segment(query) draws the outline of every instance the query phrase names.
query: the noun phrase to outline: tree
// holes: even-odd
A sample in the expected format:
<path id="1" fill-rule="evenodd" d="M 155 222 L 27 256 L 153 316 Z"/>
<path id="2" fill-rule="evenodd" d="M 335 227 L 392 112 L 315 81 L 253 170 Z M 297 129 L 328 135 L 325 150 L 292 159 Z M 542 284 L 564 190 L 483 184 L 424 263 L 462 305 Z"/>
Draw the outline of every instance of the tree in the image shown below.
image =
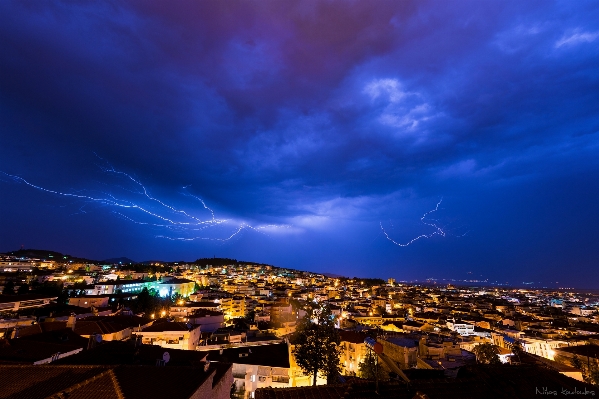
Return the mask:
<path id="1" fill-rule="evenodd" d="M 378 380 L 386 379 L 385 373 L 380 364 L 377 367 L 377 356 L 372 350 L 368 350 L 365 357 L 363 361 L 359 363 L 358 368 L 358 376 L 361 378 L 374 380 L 378 376 Z"/>
<path id="2" fill-rule="evenodd" d="M 577 356 L 579 355 L 574 355 L 571 362 L 572 366 L 580 370 L 582 370 L 583 366 L 582 360 Z"/>
<path id="3" fill-rule="evenodd" d="M 4 295 L 14 295 L 15 293 L 14 289 L 14 285 L 13 281 L 10 280 L 5 283 L 2 293 Z"/>
<path id="4" fill-rule="evenodd" d="M 155 290 L 152 289 L 148 290 L 145 286 L 139 294 L 138 293 L 137 299 L 134 303 L 133 308 L 138 312 L 143 312 L 147 315 L 158 310 L 160 306 L 160 300 L 155 294 Z"/>
<path id="5" fill-rule="evenodd" d="M 256 314 L 255 310 L 249 310 L 246 314 L 244 319 L 250 323 L 254 323 L 255 318 L 255 314 Z"/>
<path id="6" fill-rule="evenodd" d="M 501 363 L 498 355 L 499 351 L 497 346 L 490 343 L 483 343 L 474 347 L 473 351 L 477 357 L 477 361 L 484 364 L 499 364 Z"/>
<path id="7" fill-rule="evenodd" d="M 184 298 L 180 293 L 176 292 L 171 296 L 171 301 L 176 304 L 180 301 L 183 300 L 184 300 Z"/>
<path id="8" fill-rule="evenodd" d="M 29 293 L 29 285 L 26 283 L 24 283 L 20 285 L 18 290 L 17 293 L 18 294 L 25 294 Z"/>
<path id="9" fill-rule="evenodd" d="M 575 354 L 571 362 L 572 366 L 582 371 L 583 380 L 588 383 L 595 385 L 599 385 L 599 365 L 596 360 L 591 361 L 588 357 L 587 360 L 587 365 Z"/>
<path id="10" fill-rule="evenodd" d="M 327 377 L 327 382 L 331 382 L 340 372 L 339 357 L 340 359 L 340 350 L 338 347 L 340 340 L 339 334 L 335 328 L 335 320 L 328 305 L 323 305 L 310 309 L 307 316 L 302 319 L 299 324 L 295 336 L 293 353 L 297 363 L 305 373 L 313 375 L 313 385 L 316 385 L 317 376 L 319 372 Z"/>
<path id="11" fill-rule="evenodd" d="M 511 349 L 512 351 L 518 358 L 519 363 L 521 363 L 520 354 L 524 352 L 524 350 L 520 341 L 515 341 L 513 344 Z"/>

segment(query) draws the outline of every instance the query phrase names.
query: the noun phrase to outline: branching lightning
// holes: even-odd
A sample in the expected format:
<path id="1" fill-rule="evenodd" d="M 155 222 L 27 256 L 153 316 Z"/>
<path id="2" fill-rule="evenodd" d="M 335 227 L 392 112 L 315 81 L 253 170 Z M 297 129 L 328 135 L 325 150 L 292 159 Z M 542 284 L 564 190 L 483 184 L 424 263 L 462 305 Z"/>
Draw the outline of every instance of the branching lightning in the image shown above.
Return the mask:
<path id="1" fill-rule="evenodd" d="M 431 214 L 438 211 L 443 200 L 442 197 L 436 205 L 434 209 L 426 212 L 419 220 L 425 225 L 432 227 L 435 230 L 431 233 L 427 234 L 422 234 L 416 237 L 405 243 L 400 243 L 391 238 L 387 232 L 384 228 L 382 222 L 380 222 L 380 226 L 382 231 L 386 238 L 394 244 L 401 247 L 406 247 L 421 239 L 427 239 L 437 235 L 440 236 L 445 237 L 447 233 L 447 229 L 445 227 L 439 226 L 437 220 L 428 218 Z M 465 232 L 462 236 L 466 234 Z"/>
<path id="2" fill-rule="evenodd" d="M 122 219 L 135 224 L 168 231 L 168 234 L 158 234 L 154 237 L 177 241 L 187 241 L 204 240 L 225 242 L 231 240 L 245 230 L 250 230 L 265 234 L 264 230 L 288 228 L 288 225 L 261 225 L 253 226 L 246 222 L 236 222 L 230 219 L 222 219 L 216 218 L 214 210 L 209 207 L 202 198 L 189 192 L 188 186 L 184 187 L 184 196 L 190 197 L 202 204 L 201 211 L 210 213 L 207 218 L 202 218 L 196 215 L 192 210 L 176 207 L 152 195 L 146 186 L 138 179 L 127 173 L 117 170 L 106 161 L 98 156 L 108 166 L 99 166 L 103 172 L 125 180 L 133 189 L 121 186 L 117 187 L 131 194 L 125 196 L 114 193 L 89 194 L 88 191 L 72 190 L 66 192 L 40 186 L 18 176 L 0 172 L 12 181 L 51 195 L 76 199 L 85 202 L 79 208 L 79 214 L 89 213 L 89 207 L 86 212 L 82 209 L 91 204 L 106 206 L 113 208 L 112 213 Z M 232 227 L 233 231 L 217 234 L 213 231 L 208 234 L 207 229 L 212 229 L 219 225 Z M 200 231 L 207 234 L 198 237 Z M 132 195 L 138 199 L 130 198 Z"/>

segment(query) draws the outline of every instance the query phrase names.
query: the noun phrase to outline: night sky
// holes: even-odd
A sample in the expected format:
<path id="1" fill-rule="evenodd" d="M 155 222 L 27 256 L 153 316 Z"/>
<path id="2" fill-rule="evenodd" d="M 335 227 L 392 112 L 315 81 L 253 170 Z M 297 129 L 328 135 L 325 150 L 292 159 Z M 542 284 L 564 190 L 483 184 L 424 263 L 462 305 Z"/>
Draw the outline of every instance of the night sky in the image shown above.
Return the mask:
<path id="1" fill-rule="evenodd" d="M 599 287 L 599 4 L 595 1 L 171 1 L 136 2 L 0 1 L 0 252 L 26 248 L 48 249 L 96 260 L 124 256 L 137 260 L 188 260 L 216 256 L 350 276 L 414 279 L 478 279 L 492 282 L 557 287 Z"/>

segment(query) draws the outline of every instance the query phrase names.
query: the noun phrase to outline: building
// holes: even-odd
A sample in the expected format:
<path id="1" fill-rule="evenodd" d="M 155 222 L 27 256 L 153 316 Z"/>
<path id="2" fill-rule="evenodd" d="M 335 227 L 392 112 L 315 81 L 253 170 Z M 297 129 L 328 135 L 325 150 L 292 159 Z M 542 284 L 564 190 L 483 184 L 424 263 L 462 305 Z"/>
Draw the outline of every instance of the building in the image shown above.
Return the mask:
<path id="1" fill-rule="evenodd" d="M 340 362 L 342 375 L 350 376 L 354 376 L 358 373 L 359 365 L 365 358 L 367 351 L 364 341 L 367 336 L 366 334 L 353 331 L 349 331 L 339 330 L 340 339 L 340 343 L 339 347 L 341 351 Z"/>
<path id="2" fill-rule="evenodd" d="M 186 321 L 185 318 L 188 318 L 200 311 L 206 310 L 211 311 L 219 311 L 220 305 L 213 302 L 190 302 L 184 303 L 181 300 L 180 304 L 177 304 L 170 307 L 170 316 L 174 317 L 180 321 Z"/>
<path id="3" fill-rule="evenodd" d="M 195 292 L 195 282 L 191 280 L 179 278 L 167 278 L 158 284 L 153 286 L 158 292 L 161 297 L 171 296 L 175 294 L 178 294 L 184 297 L 187 297 Z"/>
<path id="4" fill-rule="evenodd" d="M 244 398 L 254 398 L 254 393 L 258 388 L 269 387 L 275 387 L 282 388 L 291 386 L 291 371 L 289 355 L 289 346 L 285 343 L 277 343 L 275 344 L 250 346 L 207 351 L 201 351 L 207 354 L 207 360 L 214 362 L 218 362 L 233 363 L 233 375 L 237 393 L 238 395 L 242 393 Z"/>
<path id="5" fill-rule="evenodd" d="M 549 339 L 535 338 L 526 336 L 520 339 L 523 348 L 525 352 L 540 356 L 547 359 L 554 360 L 556 352 L 554 351 L 558 348 L 570 346 L 570 342 L 562 340 Z"/>
<path id="6" fill-rule="evenodd" d="M 449 321 L 448 319 L 447 323 L 447 327 L 451 330 L 456 332 L 462 336 L 466 336 L 475 335 L 474 326 L 474 325 L 460 321 L 453 320 Z"/>
<path id="7" fill-rule="evenodd" d="M 224 319 L 224 314 L 220 312 L 201 309 L 193 313 L 192 315 L 188 316 L 187 321 L 195 325 L 200 325 L 202 332 L 213 332 L 225 326 Z"/>
<path id="8" fill-rule="evenodd" d="M 383 347 L 383 353 L 396 364 L 399 368 L 403 370 L 416 367 L 419 347 L 418 343 L 415 339 L 404 336 L 398 336 L 389 338 L 377 340 Z"/>
<path id="9" fill-rule="evenodd" d="M 27 294 L 23 295 L 0 295 L 0 312 L 16 312 L 20 310 L 35 308 L 49 305 L 53 301 L 57 299 L 57 296 L 53 296 L 32 294 Z"/>
<path id="10" fill-rule="evenodd" d="M 147 288 L 152 282 L 146 282 L 142 280 L 117 280 L 115 281 L 107 281 L 95 284 L 93 289 L 88 293 L 92 295 L 102 295 L 122 293 L 137 293 L 142 292 L 143 288 Z"/>
<path id="11" fill-rule="evenodd" d="M 201 335 L 201 329 L 199 325 L 193 325 L 189 323 L 177 322 L 169 322 L 165 320 L 158 320 L 150 326 L 145 328 L 141 331 L 136 332 L 136 335 L 142 337 L 142 344 L 157 345 L 167 348 L 186 350 L 195 350 L 200 341 Z"/>
<path id="12" fill-rule="evenodd" d="M 246 298 L 239 296 L 232 297 L 226 297 L 220 299 L 220 305 L 225 315 L 225 320 L 230 320 L 236 318 L 242 318 L 246 316 Z"/>
<path id="13" fill-rule="evenodd" d="M 109 305 L 109 301 L 110 297 L 107 295 L 87 295 L 79 297 L 73 297 L 69 298 L 69 305 L 81 307 L 86 308 L 97 307 L 95 308 L 102 307 L 106 307 Z"/>

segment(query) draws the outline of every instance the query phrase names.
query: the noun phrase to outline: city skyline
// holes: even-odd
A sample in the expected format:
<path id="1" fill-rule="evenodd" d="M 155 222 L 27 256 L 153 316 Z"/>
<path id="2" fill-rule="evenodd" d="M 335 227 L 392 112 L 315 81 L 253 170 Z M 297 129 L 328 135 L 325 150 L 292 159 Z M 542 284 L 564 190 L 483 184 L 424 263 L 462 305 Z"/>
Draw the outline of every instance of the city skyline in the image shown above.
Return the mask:
<path id="1" fill-rule="evenodd" d="M 96 260 L 124 256 L 134 259 L 187 260 L 211 256 L 267 263 L 280 267 L 349 276 L 392 278 L 408 281 L 434 279 L 486 280 L 520 286 L 527 281 L 550 287 L 597 288 L 599 216 L 595 203 L 599 195 L 599 7 L 591 2 L 403 2 L 260 2 L 209 2 L 93 4 L 3 2 L 0 6 L 0 49 L 4 55 L 0 65 L 0 253 L 25 248 L 48 249 Z"/>

